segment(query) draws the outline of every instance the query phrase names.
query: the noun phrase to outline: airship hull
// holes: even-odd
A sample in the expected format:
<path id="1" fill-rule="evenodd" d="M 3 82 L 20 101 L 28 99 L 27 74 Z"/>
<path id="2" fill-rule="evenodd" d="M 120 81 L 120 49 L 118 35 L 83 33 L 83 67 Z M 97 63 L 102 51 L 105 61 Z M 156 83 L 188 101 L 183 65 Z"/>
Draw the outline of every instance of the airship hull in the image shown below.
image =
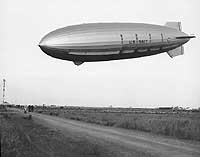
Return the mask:
<path id="1" fill-rule="evenodd" d="M 133 58 L 137 58 L 141 57 L 154 55 L 168 51 L 177 47 L 181 45 L 176 45 L 175 47 L 173 46 L 169 48 L 163 49 L 160 47 L 156 47 L 148 48 L 144 49 L 133 48 L 129 48 L 125 50 L 126 49 L 123 50 L 119 48 L 107 49 L 86 49 L 87 52 L 83 53 L 78 53 L 83 51 L 80 49 L 75 50 L 69 49 L 60 49 L 41 46 L 41 49 L 50 56 L 60 59 L 72 61 L 92 62 L 99 61 L 106 61 L 124 59 Z"/>
<path id="2" fill-rule="evenodd" d="M 42 39 L 39 45 L 42 50 L 43 51 L 50 56 L 60 59 L 72 61 L 78 65 L 84 62 L 106 61 L 133 58 L 141 57 L 145 56 L 149 56 L 169 51 L 181 46 L 189 40 L 190 36 L 184 33 L 179 30 L 165 26 L 152 25 L 148 24 L 122 23 L 97 23 L 95 24 L 86 24 L 71 26 L 59 29 L 49 33 Z"/>

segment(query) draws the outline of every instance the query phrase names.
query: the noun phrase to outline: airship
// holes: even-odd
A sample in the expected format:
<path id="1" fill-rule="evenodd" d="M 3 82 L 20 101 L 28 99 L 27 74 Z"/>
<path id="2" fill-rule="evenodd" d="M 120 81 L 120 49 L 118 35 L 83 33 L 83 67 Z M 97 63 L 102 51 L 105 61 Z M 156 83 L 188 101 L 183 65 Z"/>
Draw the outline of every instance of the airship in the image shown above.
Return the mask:
<path id="1" fill-rule="evenodd" d="M 64 60 L 73 61 L 75 65 L 80 65 L 85 62 L 90 62 L 105 61 L 125 59 L 135 58 L 154 55 L 166 52 L 172 58 L 176 56 L 182 55 L 184 52 L 183 45 L 191 39 L 195 37 L 194 35 L 189 35 L 181 31 L 181 22 L 167 22 L 164 26 L 151 24 L 137 23 L 91 23 L 76 25 L 69 26 L 55 30 L 49 33 L 43 37 L 39 43 L 39 46 L 43 52 L 50 56 L 55 58 Z"/>

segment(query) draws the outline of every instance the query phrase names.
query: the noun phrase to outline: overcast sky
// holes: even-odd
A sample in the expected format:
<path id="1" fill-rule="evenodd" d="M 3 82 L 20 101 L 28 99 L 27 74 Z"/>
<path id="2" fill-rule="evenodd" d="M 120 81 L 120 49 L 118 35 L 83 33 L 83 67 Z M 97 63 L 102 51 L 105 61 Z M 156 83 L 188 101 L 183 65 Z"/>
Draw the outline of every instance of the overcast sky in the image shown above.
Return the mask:
<path id="1" fill-rule="evenodd" d="M 0 93 L 2 96 L 2 79 L 5 78 L 7 82 L 6 89 L 6 100 L 11 103 L 20 104 L 35 104 L 39 105 L 46 104 L 89 106 L 99 106 L 144 107 L 172 106 L 195 107 L 200 107 L 200 54 L 199 50 L 200 22 L 199 0 L 139 0 L 135 1 L 131 0 L 61 0 L 35 0 L 31 1 L 23 0 L 0 0 L 0 71 L 1 89 Z M 71 62 L 53 58 L 43 53 L 37 45 L 43 36 L 55 29 L 70 25 L 93 22 L 136 22 L 163 25 L 168 21 L 181 21 L 184 32 L 190 34 L 194 33 L 197 38 L 191 40 L 184 45 L 185 51 L 184 55 L 171 59 L 167 53 L 146 57 L 133 59 L 103 62 L 85 63 L 80 66 L 76 66 Z"/>

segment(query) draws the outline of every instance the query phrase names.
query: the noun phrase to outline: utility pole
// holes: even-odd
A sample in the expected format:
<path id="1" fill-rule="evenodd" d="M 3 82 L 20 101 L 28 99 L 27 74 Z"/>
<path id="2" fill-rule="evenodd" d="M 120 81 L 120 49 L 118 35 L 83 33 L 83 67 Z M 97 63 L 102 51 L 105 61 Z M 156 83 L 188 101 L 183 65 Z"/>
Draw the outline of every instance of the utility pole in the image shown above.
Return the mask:
<path id="1" fill-rule="evenodd" d="M 3 105 L 5 101 L 5 79 L 3 79 Z"/>

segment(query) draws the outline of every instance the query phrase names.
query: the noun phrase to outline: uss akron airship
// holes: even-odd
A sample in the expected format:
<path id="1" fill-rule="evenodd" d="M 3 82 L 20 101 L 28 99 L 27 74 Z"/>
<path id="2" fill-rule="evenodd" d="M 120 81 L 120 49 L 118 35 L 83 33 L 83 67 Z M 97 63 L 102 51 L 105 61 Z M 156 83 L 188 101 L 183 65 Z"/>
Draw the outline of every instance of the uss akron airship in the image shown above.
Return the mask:
<path id="1" fill-rule="evenodd" d="M 48 55 L 60 59 L 72 61 L 77 65 L 79 65 L 85 62 L 106 61 L 123 59 L 134 58 L 153 55 L 165 52 L 167 52 L 170 57 L 173 57 L 184 54 L 184 50 L 182 45 L 189 41 L 190 39 L 196 36 L 185 34 L 181 29 L 181 22 L 168 22 L 163 26 L 150 24 L 138 23 L 92 23 L 69 26 L 62 28 L 56 30 L 49 33 L 43 37 L 38 46 Z"/>

